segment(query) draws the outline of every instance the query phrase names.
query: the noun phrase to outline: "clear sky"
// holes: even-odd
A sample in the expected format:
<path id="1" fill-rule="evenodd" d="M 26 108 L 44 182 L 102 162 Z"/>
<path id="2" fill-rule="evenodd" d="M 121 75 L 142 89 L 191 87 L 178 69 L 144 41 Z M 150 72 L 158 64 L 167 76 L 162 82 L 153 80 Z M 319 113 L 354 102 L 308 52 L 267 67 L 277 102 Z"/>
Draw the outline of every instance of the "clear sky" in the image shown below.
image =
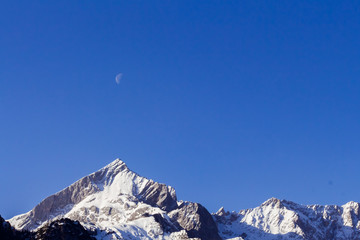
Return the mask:
<path id="1" fill-rule="evenodd" d="M 223 206 L 228 210 L 238 210 L 257 206 L 272 196 L 305 204 L 343 204 L 351 200 L 360 201 L 358 186 L 360 181 L 360 1 L 184 1 L 2 1 L 0 8 L 0 214 L 7 218 L 28 211 L 43 199 L 119 157 L 133 170 L 141 175 L 175 187 L 179 199 L 200 202 L 212 212 Z M 118 85 L 114 79 L 119 72 L 123 74 Z"/>

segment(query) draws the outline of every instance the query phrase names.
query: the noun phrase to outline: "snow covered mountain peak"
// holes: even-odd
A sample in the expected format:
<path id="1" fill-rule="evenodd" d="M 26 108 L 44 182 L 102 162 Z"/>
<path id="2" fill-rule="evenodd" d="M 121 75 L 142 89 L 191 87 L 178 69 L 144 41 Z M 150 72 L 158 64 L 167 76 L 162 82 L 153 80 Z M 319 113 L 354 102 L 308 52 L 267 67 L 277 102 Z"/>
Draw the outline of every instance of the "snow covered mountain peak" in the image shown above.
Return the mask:
<path id="1" fill-rule="evenodd" d="M 36 207 L 27 213 L 16 216 L 9 220 L 15 228 L 33 230 L 50 220 L 70 215 L 76 215 L 75 220 L 82 220 L 82 214 L 78 211 L 80 207 L 89 208 L 93 207 L 99 209 L 105 208 L 119 201 L 126 202 L 125 209 L 133 203 L 142 202 L 150 207 L 158 208 L 162 211 L 169 211 L 177 208 L 177 200 L 175 190 L 171 187 L 140 176 L 129 169 L 123 161 L 117 159 L 108 165 L 93 173 L 80 179 L 66 188 L 40 202 Z M 95 224 L 96 220 L 86 221 L 87 222 Z"/>
<path id="2" fill-rule="evenodd" d="M 80 179 L 68 187 L 45 199 L 27 213 L 13 217 L 9 221 L 17 230 L 36 230 L 53 221 L 63 218 L 67 218 L 80 223 L 86 228 L 96 232 L 98 239 L 159 239 L 163 240 L 170 239 L 199 239 L 220 240 L 217 227 L 211 214 L 200 204 L 188 202 L 178 202 L 175 191 L 172 187 L 154 181 L 141 176 L 130 170 L 123 161 L 117 159 L 94 173 Z"/>
<path id="3" fill-rule="evenodd" d="M 281 207 L 282 205 L 282 200 L 272 197 L 273 198 L 271 198 L 267 200 L 263 203 L 262 202 L 261 206 L 268 206 L 277 207 Z"/>
<path id="4" fill-rule="evenodd" d="M 226 212 L 224 208 L 225 207 L 221 207 L 215 214 L 215 215 L 222 216 L 226 214 Z"/>
<path id="5" fill-rule="evenodd" d="M 110 172 L 116 173 L 117 172 L 125 170 L 129 170 L 126 164 L 125 164 L 119 157 L 112 162 L 107 165 L 98 171 L 106 170 Z"/>

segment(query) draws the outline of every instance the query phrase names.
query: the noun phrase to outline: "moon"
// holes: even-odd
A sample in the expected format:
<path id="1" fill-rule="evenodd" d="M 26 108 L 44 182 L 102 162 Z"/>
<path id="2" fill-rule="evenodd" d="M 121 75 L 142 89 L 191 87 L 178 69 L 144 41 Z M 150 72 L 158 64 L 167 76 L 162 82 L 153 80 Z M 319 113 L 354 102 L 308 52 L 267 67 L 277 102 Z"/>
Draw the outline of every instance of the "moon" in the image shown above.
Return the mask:
<path id="1" fill-rule="evenodd" d="M 115 82 L 118 84 L 120 84 L 120 80 L 122 79 L 123 73 L 118 73 L 120 74 L 117 74 L 115 78 Z"/>

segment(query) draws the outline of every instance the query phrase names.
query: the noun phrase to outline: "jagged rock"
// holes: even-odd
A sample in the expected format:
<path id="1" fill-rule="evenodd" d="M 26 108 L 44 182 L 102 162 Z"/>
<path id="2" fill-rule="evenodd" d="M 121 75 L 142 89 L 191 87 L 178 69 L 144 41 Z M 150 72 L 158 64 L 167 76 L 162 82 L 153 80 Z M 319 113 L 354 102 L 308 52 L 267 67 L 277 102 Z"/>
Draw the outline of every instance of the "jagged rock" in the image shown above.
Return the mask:
<path id="1" fill-rule="evenodd" d="M 151 216 L 156 220 L 156 222 L 160 224 L 161 227 L 164 232 L 169 232 L 167 233 L 175 232 L 181 230 L 178 226 L 170 221 L 160 214 L 155 214 Z"/>
<path id="2" fill-rule="evenodd" d="M 4 220 L 0 215 L 0 239 L 3 240 L 96 240 L 95 238 L 90 236 L 90 235 L 79 222 L 73 221 L 69 219 L 63 219 L 57 220 L 38 229 L 36 232 L 22 231 L 15 230 L 9 223 L 4 221 Z"/>
<path id="3" fill-rule="evenodd" d="M 141 191 L 139 194 L 140 198 L 140 200 L 142 200 L 152 206 L 157 206 L 159 207 L 163 210 L 167 211 L 167 212 L 177 208 L 177 204 L 176 197 L 175 193 L 172 188 L 167 186 L 164 184 L 157 183 L 150 180 Z"/>
<path id="4" fill-rule="evenodd" d="M 3 240 L 31 240 L 35 239 L 33 234 L 27 231 L 18 231 L 16 230 L 7 222 L 0 216 L 0 239 Z"/>
<path id="5" fill-rule="evenodd" d="M 211 215 L 201 204 L 189 202 L 183 202 L 178 209 L 173 211 L 169 213 L 169 216 L 173 221 L 178 223 L 181 228 L 185 229 L 189 237 L 193 238 L 197 238 L 211 240 L 222 240 L 218 234 L 218 230 L 216 224 L 213 219 Z"/>
<path id="6" fill-rule="evenodd" d="M 61 219 L 50 223 L 50 224 L 44 226 L 37 230 L 36 235 L 36 239 L 39 240 L 97 240 L 89 234 L 79 222 L 70 220 L 71 219 Z"/>

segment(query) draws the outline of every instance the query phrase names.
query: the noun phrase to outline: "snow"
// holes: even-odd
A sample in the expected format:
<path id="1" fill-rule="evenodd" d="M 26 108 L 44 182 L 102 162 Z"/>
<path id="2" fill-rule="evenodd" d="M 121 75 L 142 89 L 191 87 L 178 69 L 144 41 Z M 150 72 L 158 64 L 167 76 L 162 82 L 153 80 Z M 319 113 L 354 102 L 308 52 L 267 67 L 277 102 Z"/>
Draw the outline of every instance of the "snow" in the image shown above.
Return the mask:
<path id="1" fill-rule="evenodd" d="M 34 230 L 53 220 L 65 217 L 78 221 L 86 228 L 97 232 L 96 238 L 100 240 L 121 239 L 188 239 L 186 230 L 170 233 L 166 233 L 155 219 L 153 214 L 160 214 L 167 222 L 178 210 L 167 212 L 156 205 L 151 205 L 143 201 L 140 194 L 148 185 L 154 186 L 154 181 L 140 176 L 127 168 L 123 161 L 116 159 L 115 161 L 44 200 L 32 210 L 24 214 L 16 216 L 8 221 L 17 229 L 27 229 Z M 360 239 L 360 220 L 359 203 L 350 202 L 341 206 L 331 205 L 322 206 L 318 205 L 301 205 L 293 202 L 271 198 L 258 207 L 237 212 L 227 212 L 222 206 L 213 216 L 221 236 L 225 239 L 242 240 L 261 239 L 265 240 L 310 239 L 325 239 L 329 236 L 334 239 L 342 240 L 349 239 Z M 175 190 L 167 185 L 167 192 L 176 200 Z M 188 213 L 187 218 L 191 221 L 197 221 L 194 215 Z M 178 207 L 189 202 L 176 201 Z M 150 189 L 150 194 L 154 193 L 155 189 Z"/>
<path id="2" fill-rule="evenodd" d="M 225 239 L 229 239 L 241 236 L 244 232 L 247 236 L 246 239 L 263 239 L 267 240 L 284 239 L 327 239 L 328 235 L 334 233 L 336 239 L 359 239 L 360 226 L 359 215 L 359 203 L 354 202 L 350 202 L 342 206 L 330 205 L 323 206 L 317 205 L 311 205 L 305 206 L 288 201 L 271 198 L 258 207 L 253 209 L 242 210 L 238 213 L 234 213 L 226 212 L 222 207 L 218 212 L 213 214 L 214 218 L 218 225 L 220 235 Z M 333 224 L 338 225 L 332 229 Z M 308 234 L 312 234 L 309 238 Z"/>

